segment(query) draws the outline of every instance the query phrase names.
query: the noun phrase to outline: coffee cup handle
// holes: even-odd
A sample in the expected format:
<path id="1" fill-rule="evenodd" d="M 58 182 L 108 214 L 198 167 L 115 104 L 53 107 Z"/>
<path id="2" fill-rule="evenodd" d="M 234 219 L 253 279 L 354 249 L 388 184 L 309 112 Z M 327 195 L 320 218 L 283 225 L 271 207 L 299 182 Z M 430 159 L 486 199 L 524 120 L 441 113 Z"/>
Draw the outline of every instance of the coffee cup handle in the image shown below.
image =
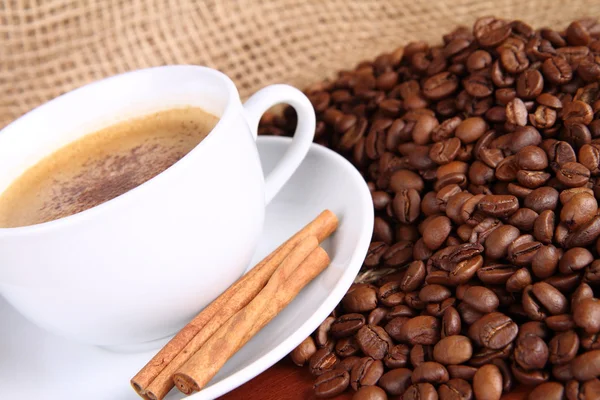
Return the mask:
<path id="1" fill-rule="evenodd" d="M 282 103 L 290 104 L 295 110 L 298 116 L 298 123 L 290 146 L 277 165 L 265 178 L 265 200 L 267 205 L 272 200 L 290 178 L 306 156 L 314 137 L 316 120 L 314 109 L 308 98 L 299 90 L 291 86 L 283 84 L 275 84 L 261 89 L 249 98 L 244 104 L 245 114 L 253 136 L 256 141 L 258 127 L 260 119 L 264 113 L 273 106 Z"/>

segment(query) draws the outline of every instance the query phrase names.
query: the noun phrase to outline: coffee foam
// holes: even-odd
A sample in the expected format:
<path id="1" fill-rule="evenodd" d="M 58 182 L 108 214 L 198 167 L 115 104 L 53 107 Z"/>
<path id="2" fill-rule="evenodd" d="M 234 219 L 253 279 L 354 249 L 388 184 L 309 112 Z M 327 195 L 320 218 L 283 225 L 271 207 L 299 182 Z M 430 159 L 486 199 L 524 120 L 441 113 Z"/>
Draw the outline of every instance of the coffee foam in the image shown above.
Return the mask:
<path id="1" fill-rule="evenodd" d="M 32 225 L 57 219 L 83 211 L 108 201 L 140 185 L 168 168 L 192 150 L 214 127 L 218 118 L 198 108 L 189 107 L 162 111 L 135 119 L 119 123 L 86 136 L 62 148 L 40 161 L 12 183 L 0 197 L 0 227 L 11 227 Z"/>

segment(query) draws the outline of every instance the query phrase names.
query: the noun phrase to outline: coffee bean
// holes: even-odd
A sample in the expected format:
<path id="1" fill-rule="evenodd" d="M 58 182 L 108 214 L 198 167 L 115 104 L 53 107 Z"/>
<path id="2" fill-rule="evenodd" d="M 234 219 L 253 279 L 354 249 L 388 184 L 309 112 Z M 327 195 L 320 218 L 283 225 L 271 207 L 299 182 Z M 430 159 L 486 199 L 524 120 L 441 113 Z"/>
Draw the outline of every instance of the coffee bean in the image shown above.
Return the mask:
<path id="1" fill-rule="evenodd" d="M 389 395 L 402 395 L 407 389 L 411 384 L 411 378 L 412 370 L 405 368 L 396 368 L 398 369 L 393 369 L 385 373 L 379 380 L 378 385 L 384 389 Z"/>
<path id="2" fill-rule="evenodd" d="M 308 362 L 311 357 L 316 353 L 317 349 L 313 340 L 312 337 L 309 336 L 289 354 L 292 360 L 296 365 L 301 366 Z"/>
<path id="3" fill-rule="evenodd" d="M 435 250 L 442 246 L 445 241 L 450 233 L 452 228 L 452 224 L 450 219 L 445 216 L 436 216 L 430 221 L 428 225 L 428 229 L 423 232 L 423 240 L 426 246 L 431 250 Z"/>
<path id="4" fill-rule="evenodd" d="M 400 282 L 400 287 L 402 291 L 407 292 L 413 291 L 419 287 L 425 280 L 426 272 L 425 264 L 421 261 L 413 261 L 409 266 L 404 276 Z"/>
<path id="5" fill-rule="evenodd" d="M 356 340 L 360 348 L 364 354 L 378 360 L 383 359 L 389 349 L 393 344 L 391 339 L 385 330 L 381 326 L 365 325 L 360 328 L 356 334 Z"/>
<path id="6" fill-rule="evenodd" d="M 596 378 L 600 376 L 600 350 L 594 350 L 581 354 L 571 361 L 571 366 L 574 378 L 580 381 L 584 381 Z"/>
<path id="7" fill-rule="evenodd" d="M 478 345 L 487 347 L 491 349 L 499 349 L 505 347 L 514 340 L 518 332 L 518 327 L 510 318 L 503 314 L 498 312 L 492 312 L 481 317 L 471 325 L 468 332 L 468 336 Z"/>
<path id="8" fill-rule="evenodd" d="M 428 361 L 416 367 L 413 371 L 411 377 L 411 381 L 414 383 L 423 383 L 427 382 L 429 383 L 438 384 L 446 382 L 449 380 L 449 376 L 448 372 L 444 366 L 436 362 Z"/>
<path id="9" fill-rule="evenodd" d="M 467 289 L 464 294 L 462 300 L 476 310 L 482 313 L 489 313 L 495 310 L 499 305 L 499 300 L 495 293 L 488 289 L 482 286 L 472 286 Z"/>
<path id="10" fill-rule="evenodd" d="M 449 336 L 458 335 L 461 330 L 461 321 L 460 316 L 457 310 L 453 307 L 448 307 L 444 312 L 442 320 L 441 329 L 441 337 L 443 338 Z"/>
<path id="11" fill-rule="evenodd" d="M 469 360 L 473 351 L 471 343 L 467 337 L 458 335 L 453 335 L 441 339 L 434 347 L 433 352 L 433 356 L 436 361 L 444 365 L 455 364 L 461 364 Z"/>
<path id="12" fill-rule="evenodd" d="M 596 333 L 600 332 L 600 300 L 593 298 L 586 298 L 578 302 L 579 303 L 574 307 L 573 316 L 573 320 L 577 326 L 587 333 Z"/>
<path id="13" fill-rule="evenodd" d="M 335 345 L 335 351 L 338 356 L 343 357 L 349 357 L 354 355 L 358 353 L 359 347 L 354 337 L 346 337 L 337 341 Z"/>
<path id="14" fill-rule="evenodd" d="M 393 242 L 393 232 L 390 225 L 384 219 L 380 217 L 376 217 L 374 221 L 373 236 L 374 241 L 381 241 L 389 245 Z"/>
<path id="15" fill-rule="evenodd" d="M 399 368 L 407 366 L 410 352 L 409 346 L 404 344 L 399 344 L 390 348 L 383 361 L 386 367 L 391 368 L 389 369 Z"/>
<path id="16" fill-rule="evenodd" d="M 312 374 L 316 376 L 322 375 L 324 373 L 335 368 L 339 361 L 335 354 L 325 347 L 318 350 L 311 356 L 309 363 L 309 367 Z"/>
<path id="17" fill-rule="evenodd" d="M 381 360 L 375 360 L 372 358 L 367 356 L 360 359 L 353 367 L 350 373 L 350 384 L 355 391 L 364 386 L 369 386 L 376 385 L 384 372 L 383 364 Z"/>
<path id="18" fill-rule="evenodd" d="M 427 285 L 423 287 L 419 293 L 419 299 L 424 302 L 440 302 L 450 297 L 451 293 L 449 289 L 443 286 L 434 284 L 432 285 Z"/>
<path id="19" fill-rule="evenodd" d="M 503 225 L 494 230 L 486 239 L 486 256 L 493 259 L 498 259 L 506 257 L 509 245 L 520 235 L 520 230 L 511 225 Z"/>
<path id="20" fill-rule="evenodd" d="M 533 389 L 529 395 L 527 400 L 561 400 L 565 397 L 564 390 L 565 390 L 563 385 L 559 383 L 555 382 L 545 382 Z"/>
<path id="21" fill-rule="evenodd" d="M 580 343 L 578 335 L 574 331 L 570 330 L 558 334 L 551 339 L 548 346 L 549 348 L 549 360 L 551 363 L 556 365 L 568 363 L 574 359 L 580 347 Z"/>
<path id="22" fill-rule="evenodd" d="M 326 347 L 332 347 L 331 344 L 332 343 L 330 339 L 329 334 L 331 326 L 335 320 L 334 316 L 329 316 L 331 317 L 326 318 L 324 322 L 317 328 L 315 335 L 315 342 L 319 348 Z"/>
<path id="23" fill-rule="evenodd" d="M 440 325 L 437 318 L 430 316 L 417 316 L 406 321 L 400 328 L 397 339 L 402 342 L 407 342 L 414 345 L 417 344 L 428 345 L 432 345 L 438 342 L 440 338 Z"/>
<path id="24" fill-rule="evenodd" d="M 407 389 L 402 398 L 404 400 L 438 400 L 438 395 L 435 388 L 432 384 L 427 382 L 421 383 L 413 384 Z"/>
<path id="25" fill-rule="evenodd" d="M 473 396 L 472 386 L 466 380 L 460 379 L 452 379 L 447 382 L 440 385 L 438 389 L 439 400 L 471 400 Z"/>
<path id="26" fill-rule="evenodd" d="M 342 300 L 342 303 L 346 311 L 354 313 L 355 312 L 359 313 L 372 310 L 377 307 L 377 292 L 372 285 L 367 285 L 365 286 L 361 286 L 347 293 Z"/>
<path id="27" fill-rule="evenodd" d="M 554 211 L 550 210 L 545 210 L 540 213 L 538 218 L 535 221 L 533 225 L 533 234 L 536 239 L 542 243 L 547 244 L 552 243 L 555 228 L 556 220 Z M 573 209 L 573 212 L 569 212 L 570 215 L 572 215 L 576 212 Z"/>
<path id="28" fill-rule="evenodd" d="M 433 361 L 433 351 L 432 346 L 425 346 L 418 344 L 412 347 L 410 351 L 410 361 L 411 365 L 415 368 L 428 361 Z"/>
<path id="29" fill-rule="evenodd" d="M 353 395 L 352 400 L 387 400 L 388 398 L 384 390 L 376 386 L 363 386 Z"/>
<path id="30" fill-rule="evenodd" d="M 517 267 L 511 265 L 499 264 L 488 264 L 490 265 L 483 266 L 477 273 L 478 278 L 483 282 L 487 284 L 505 284 L 512 275 L 517 271 Z"/>
<path id="31" fill-rule="evenodd" d="M 405 294 L 401 291 L 400 286 L 398 281 L 390 281 L 381 286 L 378 291 L 378 299 L 381 304 L 385 306 L 392 307 L 402 304 L 404 300 Z"/>
<path id="32" fill-rule="evenodd" d="M 339 369 L 325 372 L 317 378 L 314 384 L 314 389 L 316 397 L 321 398 L 327 398 L 336 396 L 344 392 L 349 385 L 350 381 L 350 376 L 347 371 Z"/>
<path id="33" fill-rule="evenodd" d="M 357 332 L 365 323 L 365 317 L 361 314 L 354 313 L 352 314 L 346 314 L 339 317 L 332 323 L 329 331 L 332 336 L 336 338 L 342 338 L 350 336 Z"/>
<path id="34" fill-rule="evenodd" d="M 516 81 L 516 87 L 517 95 L 522 98 L 527 99 L 533 99 L 540 95 L 543 89 L 544 84 L 544 80 L 541 73 L 536 70 L 529 69 L 525 71 L 519 75 Z"/>
<path id="35" fill-rule="evenodd" d="M 539 282 L 526 288 L 523 293 L 523 299 L 522 304 L 529 317 L 534 320 L 541 320 L 550 315 L 557 315 L 566 312 L 568 308 L 568 302 L 563 294 L 552 286 L 545 282 Z"/>
<path id="36" fill-rule="evenodd" d="M 473 378 L 473 391 L 476 399 L 481 400 L 500 400 L 502 393 L 502 389 L 503 385 L 501 371 L 494 365 L 488 364 L 481 367 L 475 374 Z"/>
<path id="37" fill-rule="evenodd" d="M 540 337 L 533 335 L 525 335 L 517 339 L 514 354 L 515 362 L 517 362 L 521 368 L 527 371 L 544 368 L 544 367 L 548 360 L 549 352 L 547 345 Z"/>
<path id="38" fill-rule="evenodd" d="M 525 207 L 532 209 L 536 212 L 540 213 L 546 210 L 555 210 L 558 202 L 559 193 L 555 188 L 547 186 L 543 186 L 545 187 L 538 188 L 534 190 L 525 198 L 524 203 Z"/>
<path id="39" fill-rule="evenodd" d="M 580 247 L 576 247 L 568 250 L 564 253 L 559 263 L 559 271 L 563 274 L 568 274 L 584 269 L 588 265 L 594 260 L 592 253 L 588 250 L 584 248 Z"/>
<path id="40" fill-rule="evenodd" d="M 533 258 L 531 266 L 533 272 L 535 276 L 542 279 L 552 276 L 555 272 L 558 266 L 560 254 L 556 247 L 550 245 L 548 246 L 543 246 L 538 250 Z"/>

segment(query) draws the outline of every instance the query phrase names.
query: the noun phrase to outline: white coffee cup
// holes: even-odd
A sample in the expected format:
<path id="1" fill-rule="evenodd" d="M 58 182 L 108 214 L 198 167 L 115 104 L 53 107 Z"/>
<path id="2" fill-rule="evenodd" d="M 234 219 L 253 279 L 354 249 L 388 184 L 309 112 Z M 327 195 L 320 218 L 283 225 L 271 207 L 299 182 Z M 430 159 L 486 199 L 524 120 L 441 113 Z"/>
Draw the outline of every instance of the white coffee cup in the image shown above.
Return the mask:
<path id="1" fill-rule="evenodd" d="M 0 293 L 29 320 L 54 333 L 87 343 L 104 346 L 125 346 L 152 341 L 172 334 L 243 274 L 249 263 L 261 234 L 266 206 L 300 165 L 308 150 L 314 134 L 315 116 L 309 100 L 298 89 L 285 85 L 272 85 L 257 92 L 243 106 L 233 82 L 222 73 L 205 67 L 181 65 L 145 69 L 116 76 L 90 84 L 52 100 L 18 119 L 0 132 L 0 193 L 29 167 L 47 155 L 78 138 L 114 123 L 161 110 L 183 106 L 197 106 L 221 118 L 218 123 L 202 142 L 178 162 L 151 180 L 110 201 L 75 215 L 32 226 L 0 229 Z M 288 103 L 296 109 L 299 119 L 293 142 L 275 170 L 264 179 L 255 142 L 259 119 L 266 110 L 277 103 Z"/>

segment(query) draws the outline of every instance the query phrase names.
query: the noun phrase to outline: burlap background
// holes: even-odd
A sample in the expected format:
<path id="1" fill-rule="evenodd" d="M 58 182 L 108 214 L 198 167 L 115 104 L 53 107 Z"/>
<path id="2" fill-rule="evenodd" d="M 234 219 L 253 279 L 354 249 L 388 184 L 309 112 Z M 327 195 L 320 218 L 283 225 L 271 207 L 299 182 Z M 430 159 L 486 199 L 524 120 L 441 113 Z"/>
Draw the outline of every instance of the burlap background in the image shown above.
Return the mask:
<path id="1" fill-rule="evenodd" d="M 243 98 L 268 83 L 285 82 L 302 87 L 344 68 L 415 39 L 439 42 L 442 34 L 459 24 L 471 24 L 476 17 L 490 14 L 523 20 L 535 26 L 565 27 L 565 22 L 584 16 L 600 16 L 600 0 L 456 0 L 452 1 L 436 0 L 204 0 L 0 0 L 0 127 L 32 108 L 64 92 L 103 77 L 143 67 L 179 63 L 203 64 L 220 69 L 234 79 Z"/>

